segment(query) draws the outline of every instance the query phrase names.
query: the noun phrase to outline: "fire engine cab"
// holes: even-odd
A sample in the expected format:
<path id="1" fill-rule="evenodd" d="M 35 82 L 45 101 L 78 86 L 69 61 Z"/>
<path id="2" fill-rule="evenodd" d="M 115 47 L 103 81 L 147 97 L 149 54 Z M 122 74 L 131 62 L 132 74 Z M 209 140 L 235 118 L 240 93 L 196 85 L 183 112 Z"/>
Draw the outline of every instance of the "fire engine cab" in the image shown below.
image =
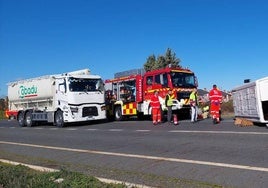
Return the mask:
<path id="1" fill-rule="evenodd" d="M 166 67 L 166 68 L 145 72 L 145 69 L 136 69 L 115 73 L 114 79 L 105 80 L 107 118 L 119 121 L 131 116 L 137 116 L 140 120 L 145 116 L 151 115 L 150 99 L 156 89 L 159 93 L 159 97 L 163 114 L 167 109 L 165 103 L 165 98 L 170 88 L 174 96 L 172 110 L 174 114 L 183 113 L 189 115 L 190 110 L 189 99 L 190 94 L 194 88 L 198 86 L 195 74 L 191 70 L 177 67 Z"/>

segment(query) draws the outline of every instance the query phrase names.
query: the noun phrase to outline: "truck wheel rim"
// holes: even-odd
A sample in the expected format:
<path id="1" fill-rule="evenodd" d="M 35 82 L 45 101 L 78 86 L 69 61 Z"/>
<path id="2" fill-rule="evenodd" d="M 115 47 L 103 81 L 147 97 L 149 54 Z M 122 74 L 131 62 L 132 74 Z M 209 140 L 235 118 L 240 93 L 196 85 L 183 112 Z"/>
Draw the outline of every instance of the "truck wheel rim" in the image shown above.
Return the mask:
<path id="1" fill-rule="evenodd" d="M 26 119 L 26 124 L 29 125 L 31 124 L 31 117 L 28 116 Z"/>

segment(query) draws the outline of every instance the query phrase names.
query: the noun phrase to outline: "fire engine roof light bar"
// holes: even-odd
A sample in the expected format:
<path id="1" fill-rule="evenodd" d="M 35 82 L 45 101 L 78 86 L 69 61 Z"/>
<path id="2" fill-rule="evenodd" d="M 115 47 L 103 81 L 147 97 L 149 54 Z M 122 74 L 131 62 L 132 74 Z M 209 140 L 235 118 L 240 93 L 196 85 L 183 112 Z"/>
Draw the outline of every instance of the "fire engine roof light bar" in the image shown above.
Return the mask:
<path id="1" fill-rule="evenodd" d="M 133 69 L 126 71 L 118 72 L 114 74 L 114 78 L 127 77 L 125 76 L 136 75 L 144 75 L 145 73 L 145 69 L 141 68 L 139 69 Z"/>

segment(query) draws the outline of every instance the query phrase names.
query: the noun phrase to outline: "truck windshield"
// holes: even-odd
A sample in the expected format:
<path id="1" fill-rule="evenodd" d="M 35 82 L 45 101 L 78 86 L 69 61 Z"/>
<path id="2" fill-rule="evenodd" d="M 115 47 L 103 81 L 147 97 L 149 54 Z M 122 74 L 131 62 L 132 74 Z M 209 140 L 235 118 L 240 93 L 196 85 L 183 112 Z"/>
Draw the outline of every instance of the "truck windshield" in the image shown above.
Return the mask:
<path id="1" fill-rule="evenodd" d="M 171 78 L 173 87 L 177 87 L 194 88 L 195 86 L 195 78 L 194 74 L 187 73 L 181 72 L 171 72 Z"/>
<path id="2" fill-rule="evenodd" d="M 104 85 L 102 80 L 100 79 L 92 79 L 78 78 L 70 77 L 68 78 L 69 84 L 69 90 L 72 92 L 84 92 L 99 91 L 103 92 L 104 90 Z"/>

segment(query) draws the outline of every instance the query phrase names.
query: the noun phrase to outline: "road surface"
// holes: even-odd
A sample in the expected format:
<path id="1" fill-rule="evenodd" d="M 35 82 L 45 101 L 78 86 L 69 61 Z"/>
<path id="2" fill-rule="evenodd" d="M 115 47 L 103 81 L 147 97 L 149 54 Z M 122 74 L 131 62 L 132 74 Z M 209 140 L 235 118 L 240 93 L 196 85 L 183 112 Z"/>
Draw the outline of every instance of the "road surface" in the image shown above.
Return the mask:
<path id="1" fill-rule="evenodd" d="M 225 119 L 218 125 L 214 125 L 210 119 L 200 121 L 192 125 L 188 120 L 182 120 L 178 126 L 164 124 L 155 126 L 149 121 L 137 121 L 133 119 L 129 121 L 113 122 L 103 122 L 87 124 L 80 124 L 70 125 L 64 128 L 58 128 L 51 125 L 43 125 L 32 127 L 19 127 L 16 121 L 0 120 L 0 158 L 54 168 L 65 168 L 85 173 L 90 175 L 156 187 L 212 187 L 216 185 L 226 187 L 250 188 L 254 187 L 263 188 L 268 187 L 268 129 L 264 126 L 239 127 L 235 126 L 232 119 Z"/>

